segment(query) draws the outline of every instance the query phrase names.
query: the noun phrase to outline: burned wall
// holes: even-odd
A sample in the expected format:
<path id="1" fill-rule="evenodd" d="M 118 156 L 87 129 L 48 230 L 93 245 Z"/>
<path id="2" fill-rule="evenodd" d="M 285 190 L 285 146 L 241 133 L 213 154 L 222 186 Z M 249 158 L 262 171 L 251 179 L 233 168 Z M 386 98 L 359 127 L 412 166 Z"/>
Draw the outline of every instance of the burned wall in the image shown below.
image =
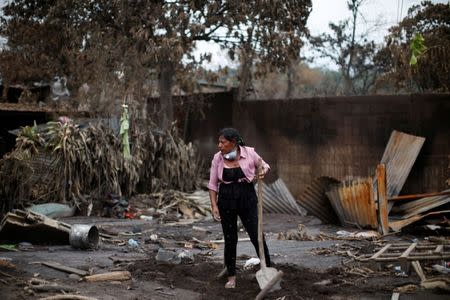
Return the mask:
<path id="1" fill-rule="evenodd" d="M 321 176 L 329 176 L 341 179 L 351 176 L 369 176 L 375 173 L 376 164 L 380 161 L 392 130 L 398 130 L 406 133 L 426 137 L 425 143 L 401 193 L 414 193 L 438 191 L 446 187 L 445 181 L 448 177 L 448 156 L 450 152 L 450 95 L 435 95 L 369 96 L 316 98 L 310 99 L 286 100 L 245 101 L 233 104 L 232 125 L 240 130 L 247 143 L 255 148 L 272 165 L 272 175 L 269 180 L 280 177 L 284 180 L 294 195 L 298 195 L 314 178 Z M 211 101 L 208 118 L 191 125 L 196 129 L 191 132 L 190 138 L 199 140 L 201 144 L 215 142 L 217 129 L 230 124 L 229 111 L 220 106 L 223 100 Z M 203 146 L 201 151 L 206 158 L 212 154 L 209 146 Z"/>
<path id="2" fill-rule="evenodd" d="M 188 141 L 194 141 L 201 154 L 205 159 L 206 164 L 209 164 L 213 154 L 217 152 L 217 147 L 218 133 L 221 128 L 229 126 L 232 126 L 233 100 L 233 93 L 216 93 L 212 94 L 204 94 L 202 98 L 203 106 L 193 110 L 189 114 L 188 122 L 185 127 L 186 129 L 185 136 Z"/>

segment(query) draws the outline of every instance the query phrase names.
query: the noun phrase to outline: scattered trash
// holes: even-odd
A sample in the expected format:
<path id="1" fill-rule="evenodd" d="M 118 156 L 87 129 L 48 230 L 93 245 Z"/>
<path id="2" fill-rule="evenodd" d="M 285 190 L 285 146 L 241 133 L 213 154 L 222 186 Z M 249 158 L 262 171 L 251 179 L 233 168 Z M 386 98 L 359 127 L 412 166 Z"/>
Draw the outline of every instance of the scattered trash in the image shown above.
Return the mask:
<path id="1" fill-rule="evenodd" d="M 155 261 L 171 263 L 176 264 L 180 264 L 181 262 L 181 257 L 178 256 L 176 252 L 177 251 L 168 250 L 161 248 L 160 248 L 155 258 L 157 260 Z"/>
<path id="2" fill-rule="evenodd" d="M 46 204 L 42 204 L 34 205 L 26 209 L 29 211 L 44 215 L 50 218 L 69 217 L 74 215 L 75 211 L 75 207 L 70 207 L 69 205 L 57 203 L 44 203 Z"/>
<path id="3" fill-rule="evenodd" d="M 304 224 L 299 224 L 297 230 L 290 230 L 286 232 L 280 232 L 278 235 L 277 239 L 280 240 L 294 240 L 307 241 L 311 241 L 315 240 L 315 238 L 309 235 L 306 228 Z"/>
<path id="4" fill-rule="evenodd" d="M 6 214 L 0 225 L 0 239 L 2 240 L 22 242 L 25 241 L 35 243 L 42 243 L 69 244 L 69 234 L 71 226 L 67 224 L 30 211 L 14 210 Z"/>
<path id="5" fill-rule="evenodd" d="M 397 276 L 407 277 L 407 274 L 402 270 L 401 266 L 394 266 L 394 271 Z"/>
<path id="6" fill-rule="evenodd" d="M 31 243 L 27 242 L 20 242 L 17 246 L 17 248 L 21 251 L 28 251 L 34 249 L 33 245 Z"/>
<path id="7" fill-rule="evenodd" d="M 153 216 L 142 215 L 141 214 L 139 218 L 144 220 L 149 221 L 153 220 Z"/>
<path id="8" fill-rule="evenodd" d="M 12 244 L 0 244 L 0 251 L 19 251 L 16 249 L 16 245 Z"/>
<path id="9" fill-rule="evenodd" d="M 139 247 L 139 243 L 135 240 L 133 239 L 129 239 L 128 241 L 128 245 L 133 248 L 135 248 Z"/>
<path id="10" fill-rule="evenodd" d="M 256 266 L 260 264 L 260 259 L 258 258 L 251 258 L 247 260 L 244 265 L 244 269 L 251 269 Z"/>
<path id="11" fill-rule="evenodd" d="M 448 267 L 436 264 L 435 264 L 432 266 L 433 270 L 434 270 L 440 273 L 445 274 L 450 274 L 450 268 L 448 268 Z"/>
<path id="12" fill-rule="evenodd" d="M 323 281 L 312 283 L 315 285 L 324 286 L 332 284 L 332 280 L 328 279 L 326 280 L 321 280 Z"/>
<path id="13" fill-rule="evenodd" d="M 152 242 L 156 242 L 158 239 L 158 235 L 156 234 L 151 234 L 150 237 L 150 239 Z"/>
<path id="14" fill-rule="evenodd" d="M 101 214 L 105 217 L 111 217 L 120 218 L 122 219 L 126 217 L 127 209 L 128 211 L 129 204 L 126 198 L 116 194 L 112 193 L 110 193 L 109 195 L 108 193 L 108 198 L 103 200 L 103 214 Z"/>
<path id="15" fill-rule="evenodd" d="M 178 256 L 184 264 L 185 263 L 193 263 L 195 259 L 194 260 L 194 255 L 193 253 L 188 251 L 182 250 L 178 255 Z"/>
<path id="16" fill-rule="evenodd" d="M 378 232 L 374 231 L 353 232 L 350 232 L 342 230 L 336 232 L 337 235 L 343 237 L 357 238 L 366 239 L 370 239 L 374 238 L 377 239 L 381 237 L 381 236 Z"/>

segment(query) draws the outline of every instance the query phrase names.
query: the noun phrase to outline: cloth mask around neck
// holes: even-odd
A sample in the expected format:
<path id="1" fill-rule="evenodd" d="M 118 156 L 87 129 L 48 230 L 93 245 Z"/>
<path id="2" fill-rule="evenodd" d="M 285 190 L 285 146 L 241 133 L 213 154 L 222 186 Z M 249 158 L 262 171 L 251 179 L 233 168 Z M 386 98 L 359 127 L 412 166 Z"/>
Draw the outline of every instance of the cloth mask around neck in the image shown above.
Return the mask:
<path id="1" fill-rule="evenodd" d="M 228 153 L 227 153 L 223 155 L 224 159 L 228 160 L 229 161 L 234 161 L 232 160 L 236 159 L 237 155 L 237 148 L 236 146 L 233 150 Z"/>

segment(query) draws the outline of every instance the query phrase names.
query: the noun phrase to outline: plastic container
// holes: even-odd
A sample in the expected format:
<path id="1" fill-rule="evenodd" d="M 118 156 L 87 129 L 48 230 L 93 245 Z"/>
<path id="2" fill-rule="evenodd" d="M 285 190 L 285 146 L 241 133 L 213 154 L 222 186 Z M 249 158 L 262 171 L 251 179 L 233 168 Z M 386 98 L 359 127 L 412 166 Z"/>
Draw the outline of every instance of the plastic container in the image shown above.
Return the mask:
<path id="1" fill-rule="evenodd" d="M 97 248 L 99 241 L 99 233 L 97 228 L 95 225 L 73 224 L 69 235 L 69 240 L 72 247 L 82 249 Z"/>

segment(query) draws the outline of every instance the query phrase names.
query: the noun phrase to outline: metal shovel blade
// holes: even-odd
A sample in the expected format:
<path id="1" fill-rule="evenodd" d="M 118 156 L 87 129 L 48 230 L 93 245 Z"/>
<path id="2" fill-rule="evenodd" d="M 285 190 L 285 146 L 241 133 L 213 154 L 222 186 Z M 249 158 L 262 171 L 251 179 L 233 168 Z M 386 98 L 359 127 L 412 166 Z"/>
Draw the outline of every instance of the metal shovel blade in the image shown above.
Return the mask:
<path id="1" fill-rule="evenodd" d="M 266 286 L 278 273 L 277 269 L 270 267 L 264 267 L 262 268 L 256 272 L 256 278 L 260 287 L 261 290 L 265 288 Z M 280 283 L 280 279 L 276 284 L 274 284 L 270 291 L 274 291 L 280 289 L 281 289 Z"/>

